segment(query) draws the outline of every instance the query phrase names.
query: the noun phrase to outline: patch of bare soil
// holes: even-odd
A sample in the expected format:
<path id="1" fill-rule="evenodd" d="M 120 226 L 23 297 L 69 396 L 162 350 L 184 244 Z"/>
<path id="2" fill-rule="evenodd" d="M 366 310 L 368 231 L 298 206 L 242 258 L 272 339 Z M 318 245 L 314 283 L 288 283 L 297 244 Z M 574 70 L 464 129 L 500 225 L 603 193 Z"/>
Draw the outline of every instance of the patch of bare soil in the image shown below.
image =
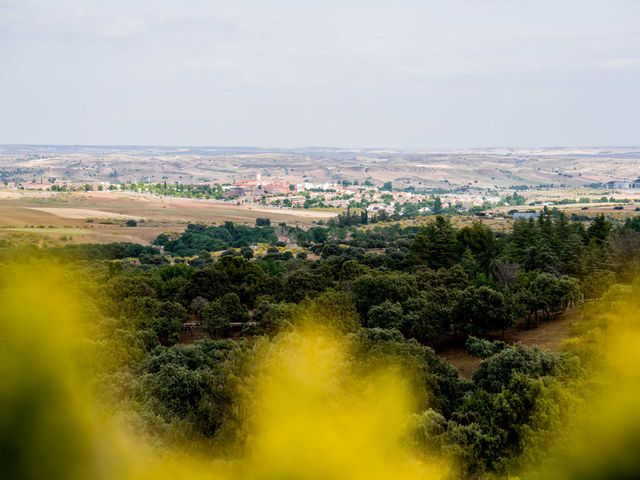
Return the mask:
<path id="1" fill-rule="evenodd" d="M 133 218 L 137 220 L 138 218 L 118 213 L 99 210 L 75 208 L 51 207 L 30 207 L 30 209 L 40 211 L 64 218 L 73 219 L 85 219 L 89 218 L 102 219 L 124 219 Z"/>

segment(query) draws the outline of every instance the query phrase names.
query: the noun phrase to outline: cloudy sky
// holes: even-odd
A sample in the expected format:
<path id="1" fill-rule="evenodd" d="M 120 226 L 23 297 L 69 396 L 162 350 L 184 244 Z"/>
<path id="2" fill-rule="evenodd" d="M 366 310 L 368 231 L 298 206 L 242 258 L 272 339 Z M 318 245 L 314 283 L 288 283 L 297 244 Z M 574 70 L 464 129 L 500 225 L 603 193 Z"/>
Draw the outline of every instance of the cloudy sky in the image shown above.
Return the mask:
<path id="1" fill-rule="evenodd" d="M 0 0 L 0 143 L 207 145 L 313 146 L 436 148 L 483 146 L 640 145 L 640 0 L 238 0 Z"/>

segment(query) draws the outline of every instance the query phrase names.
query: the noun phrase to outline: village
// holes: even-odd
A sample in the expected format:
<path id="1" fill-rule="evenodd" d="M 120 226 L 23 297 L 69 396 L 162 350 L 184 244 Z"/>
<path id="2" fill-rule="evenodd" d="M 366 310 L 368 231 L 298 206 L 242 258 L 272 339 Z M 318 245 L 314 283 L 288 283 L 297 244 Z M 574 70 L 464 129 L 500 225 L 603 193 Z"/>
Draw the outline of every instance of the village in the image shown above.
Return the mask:
<path id="1" fill-rule="evenodd" d="M 126 191 L 145 194 L 207 199 L 237 205 L 260 205 L 278 208 L 343 210 L 352 207 L 364 209 L 373 214 L 384 212 L 392 214 L 408 205 L 413 205 L 417 214 L 432 214 L 434 199 L 438 197 L 440 202 L 437 209 L 454 209 L 462 213 L 474 208 L 485 208 L 504 203 L 504 198 L 513 195 L 515 190 L 496 187 L 468 187 L 452 191 L 418 192 L 411 188 L 396 189 L 390 181 L 376 186 L 370 180 L 314 183 L 308 181 L 293 183 L 281 178 L 266 176 L 259 172 L 252 177 L 241 178 L 225 184 L 211 182 L 186 185 L 143 181 L 119 183 L 105 182 L 76 182 L 60 181 L 54 178 L 42 179 L 26 182 L 5 182 L 0 189 L 12 190 L 63 192 L 81 191 L 105 192 Z"/>
<path id="2" fill-rule="evenodd" d="M 433 209 L 425 204 L 433 204 L 434 193 L 421 193 L 408 189 L 395 189 L 391 181 L 380 185 L 375 185 L 370 182 L 346 181 L 335 183 L 317 183 L 305 182 L 293 184 L 277 179 L 265 181 L 259 172 L 254 179 L 243 179 L 235 181 L 233 185 L 222 186 L 225 198 L 245 203 L 260 203 L 266 205 L 296 208 L 318 208 L 345 209 L 350 206 L 355 206 L 373 213 L 384 211 L 390 214 L 407 204 L 419 205 L 418 213 L 428 214 Z M 438 193 L 442 208 L 455 208 L 467 210 L 473 207 L 479 207 L 498 203 L 502 200 L 498 188 L 470 188 L 460 192 Z"/>
<path id="3" fill-rule="evenodd" d="M 176 197 L 210 201 L 218 204 L 244 208 L 266 207 L 270 209 L 323 211 L 339 213 L 354 208 L 384 219 L 395 214 L 410 217 L 444 213 L 470 214 L 483 217 L 502 216 L 508 212 L 511 218 L 530 218 L 537 215 L 535 211 L 542 207 L 576 205 L 578 210 L 587 210 L 586 204 L 636 203 L 640 198 L 640 181 L 619 180 L 577 188 L 567 188 L 562 185 L 544 185 L 536 187 L 484 185 L 472 184 L 445 189 L 417 190 L 413 187 L 394 186 L 391 181 L 374 184 L 371 179 L 322 182 L 303 181 L 271 175 L 268 171 L 257 172 L 253 175 L 246 175 L 229 182 L 221 183 L 213 181 L 183 184 L 178 182 L 154 182 L 148 179 L 126 182 L 95 181 L 91 182 L 76 182 L 54 178 L 46 178 L 0 183 L 0 190 L 11 191 L 64 193 L 69 192 L 122 192 L 166 198 Z"/>

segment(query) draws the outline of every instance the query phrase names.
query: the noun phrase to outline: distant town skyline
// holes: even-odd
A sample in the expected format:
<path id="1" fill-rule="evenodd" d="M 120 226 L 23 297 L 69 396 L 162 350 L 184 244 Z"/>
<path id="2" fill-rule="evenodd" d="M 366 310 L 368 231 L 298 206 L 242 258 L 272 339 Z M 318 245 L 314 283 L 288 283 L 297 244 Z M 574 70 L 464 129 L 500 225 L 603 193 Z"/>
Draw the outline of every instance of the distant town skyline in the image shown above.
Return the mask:
<path id="1" fill-rule="evenodd" d="M 271 1 L 139 0 L 1 0 L 0 15 L 0 144 L 215 146 L 385 148 L 426 150 L 493 147 L 632 146 L 640 144 L 636 118 L 640 109 L 640 1 L 636 0 L 523 0 L 515 3 L 504 0 L 400 0 L 393 2 L 355 0 L 315 2 L 286 0 Z"/>

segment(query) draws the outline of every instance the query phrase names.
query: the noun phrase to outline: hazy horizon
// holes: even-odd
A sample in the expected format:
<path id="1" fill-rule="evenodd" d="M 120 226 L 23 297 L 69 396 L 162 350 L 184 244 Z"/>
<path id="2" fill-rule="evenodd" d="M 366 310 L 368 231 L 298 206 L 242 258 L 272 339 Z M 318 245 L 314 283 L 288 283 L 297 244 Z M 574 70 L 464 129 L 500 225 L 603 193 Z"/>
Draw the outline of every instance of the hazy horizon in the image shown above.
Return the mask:
<path id="1" fill-rule="evenodd" d="M 169 149 L 173 148 L 196 149 L 228 149 L 270 151 L 282 150 L 286 151 L 302 150 L 342 150 L 365 151 L 387 150 L 401 152 L 453 152 L 467 150 L 471 151 L 492 150 L 511 150 L 515 152 L 519 151 L 534 150 L 613 149 L 633 149 L 640 148 L 640 143 L 636 145 L 517 145 L 499 145 L 447 147 L 424 147 L 376 146 L 305 145 L 274 146 L 264 145 L 240 145 L 174 144 L 118 144 L 114 143 L 94 144 L 88 144 L 77 143 L 73 144 L 55 143 L 0 143 L 0 148 L 15 147 L 40 148 L 107 148 L 112 149 L 123 148 L 164 148 Z"/>
<path id="2" fill-rule="evenodd" d="M 392 3 L 362 0 L 311 2 L 241 0 L 233 3 L 199 0 L 115 0 L 107 4 L 93 0 L 0 0 L 0 144 L 150 146 L 259 146 L 263 148 L 379 148 L 415 150 L 478 148 L 543 148 L 638 145 L 637 114 L 640 109 L 640 4 L 639 0 L 583 1 L 430 0 L 403 0 Z"/>

